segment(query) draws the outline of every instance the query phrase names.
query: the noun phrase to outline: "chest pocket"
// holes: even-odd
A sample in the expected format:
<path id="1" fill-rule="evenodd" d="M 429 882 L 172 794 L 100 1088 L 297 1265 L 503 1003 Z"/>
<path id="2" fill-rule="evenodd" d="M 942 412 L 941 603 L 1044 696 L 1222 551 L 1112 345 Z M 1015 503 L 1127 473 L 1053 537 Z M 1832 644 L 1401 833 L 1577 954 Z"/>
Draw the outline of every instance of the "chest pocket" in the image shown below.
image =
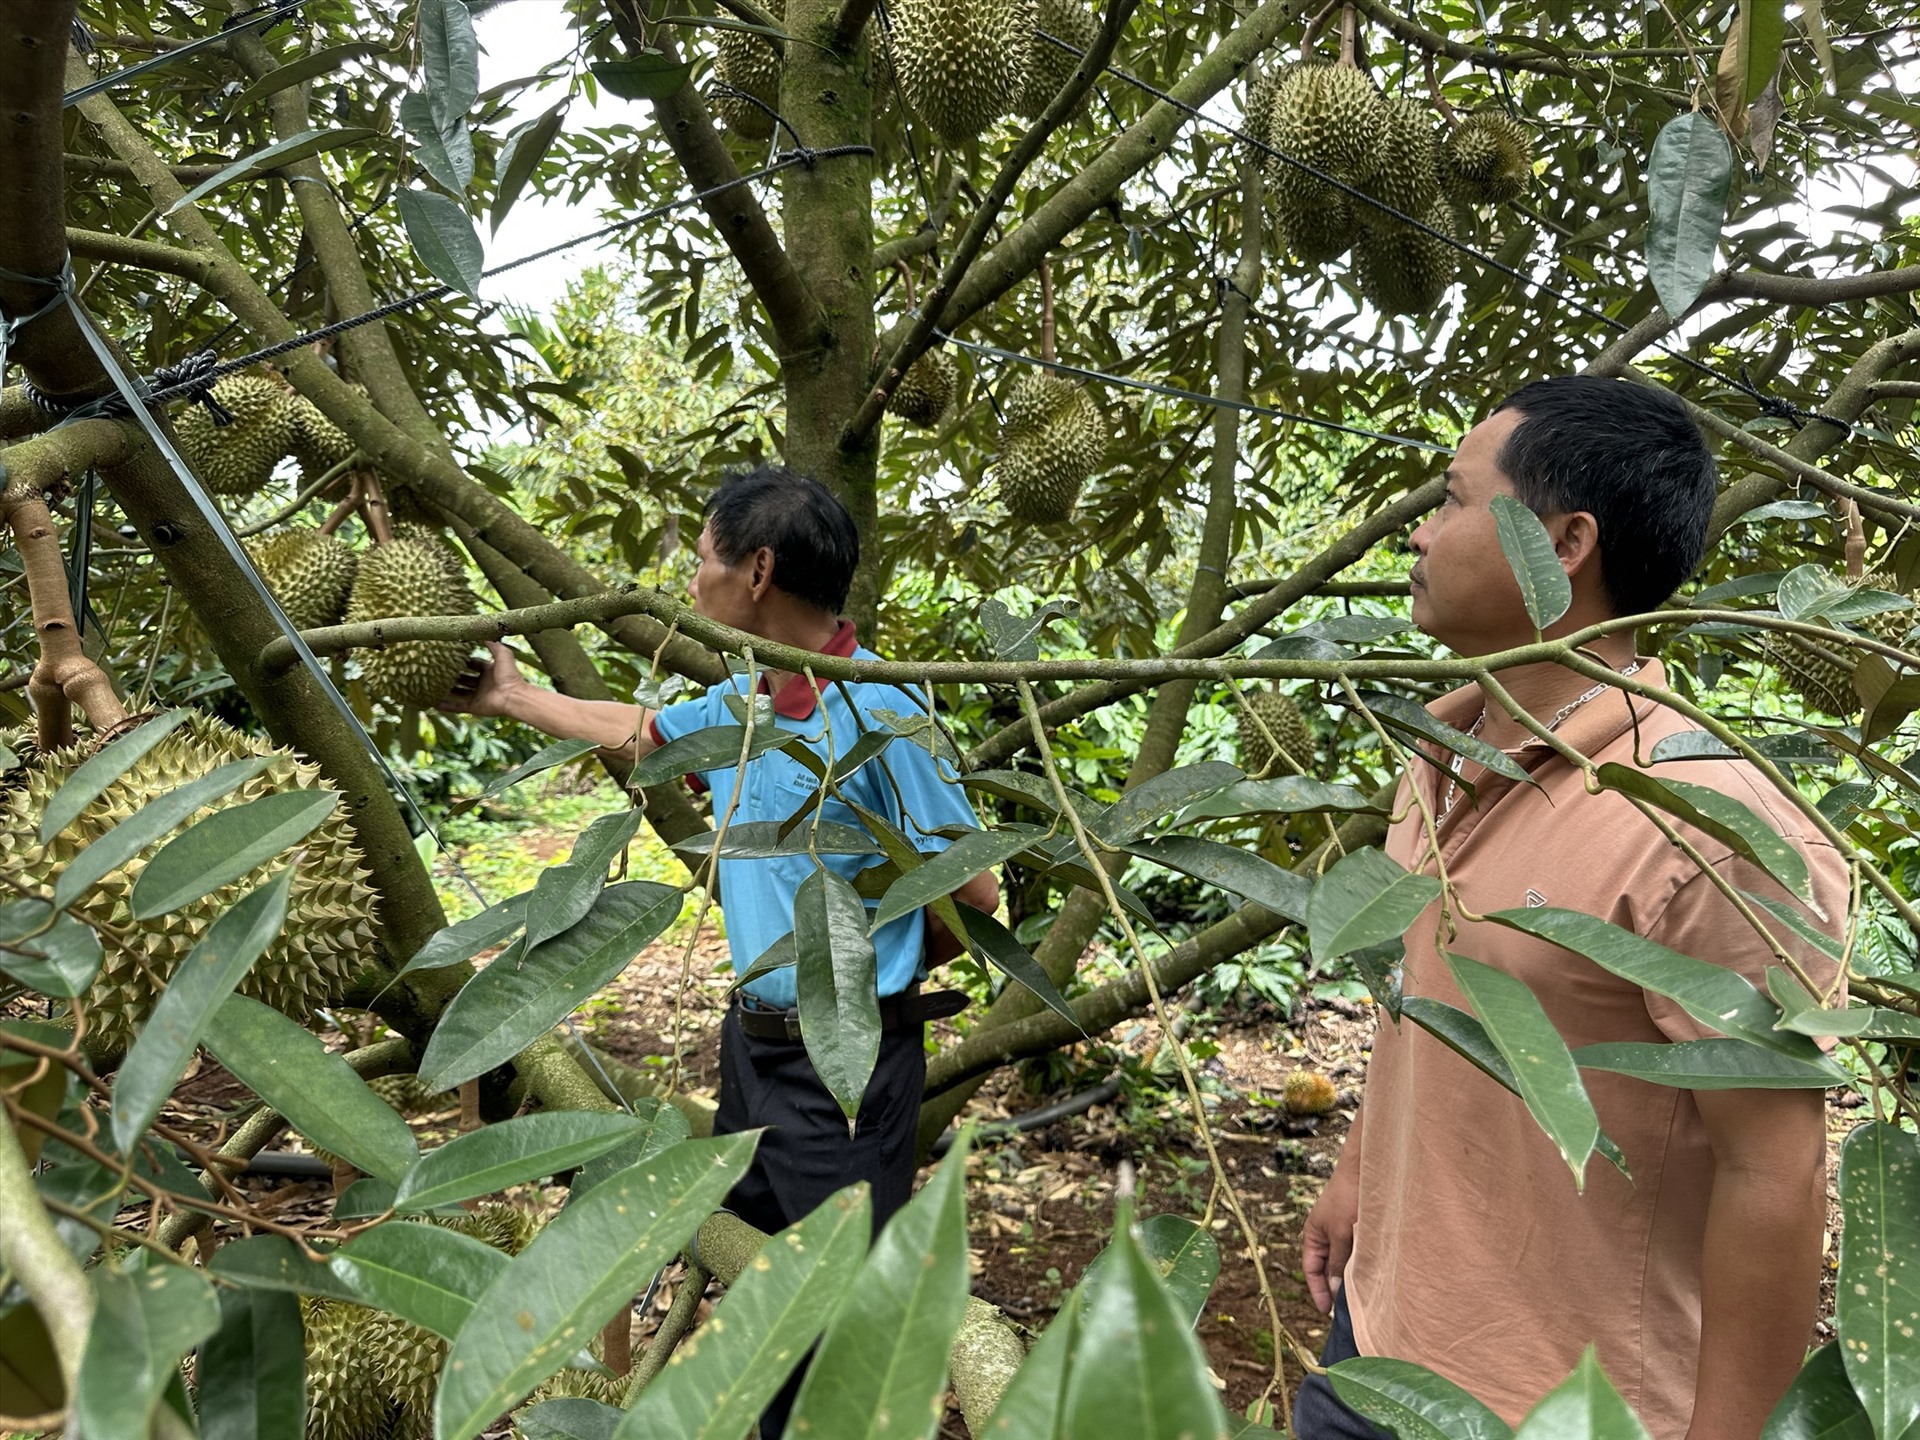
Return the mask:
<path id="1" fill-rule="evenodd" d="M 814 799 L 822 783 L 800 763 L 779 752 L 772 752 L 765 759 L 779 763 L 767 766 L 762 799 L 772 818 L 784 820 Z M 857 814 L 841 798 L 829 795 L 823 801 L 822 816 L 827 821 L 860 829 L 864 828 Z M 859 777 L 850 777 L 839 785 L 841 793 L 850 795 L 863 805 L 868 804 L 867 788 Z"/>

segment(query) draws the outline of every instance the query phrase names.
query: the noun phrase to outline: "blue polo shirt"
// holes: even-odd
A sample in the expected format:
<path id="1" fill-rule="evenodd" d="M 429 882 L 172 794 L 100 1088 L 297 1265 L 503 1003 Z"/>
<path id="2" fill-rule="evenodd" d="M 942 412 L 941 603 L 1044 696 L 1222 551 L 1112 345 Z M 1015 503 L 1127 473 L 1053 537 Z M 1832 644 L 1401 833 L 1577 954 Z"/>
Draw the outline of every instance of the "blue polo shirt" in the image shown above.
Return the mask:
<path id="1" fill-rule="evenodd" d="M 951 842 L 930 832 L 949 825 L 979 826 L 957 776 L 930 756 L 923 740 L 901 736 L 839 785 L 841 793 L 895 825 L 924 853 L 942 850 Z M 793 929 L 793 905 L 799 887 L 814 871 L 814 858 L 803 854 L 756 859 L 722 859 L 719 876 L 732 962 L 737 974 Z M 825 762 L 830 727 L 835 754 L 845 755 L 863 733 L 887 728 L 871 714 L 884 709 L 909 717 L 924 714 L 924 701 L 893 685 L 827 682 L 817 693 L 804 676 L 795 676 L 773 697 L 777 725 L 800 732 L 803 744 Z M 813 774 L 781 749 L 764 753 L 747 763 L 731 823 L 785 820 L 812 798 L 820 784 Z M 879 995 L 897 994 L 925 975 L 925 911 L 916 910 L 889 923 L 874 935 Z M 657 711 L 653 738 L 663 743 L 708 727 L 741 723 L 725 706 L 725 697 L 746 695 L 748 676 L 736 673 L 697 699 Z M 762 1003 L 784 1008 L 797 1004 L 794 970 L 790 966 L 765 974 L 744 988 Z M 698 774 L 714 798 L 716 821 L 734 794 L 737 765 Z M 871 660 L 881 658 L 857 644 L 852 624 L 844 622 L 822 653 Z M 825 855 L 820 862 L 849 881 L 867 867 L 884 863 L 880 856 Z M 821 819 L 865 830 L 854 810 L 831 795 L 825 802 Z"/>

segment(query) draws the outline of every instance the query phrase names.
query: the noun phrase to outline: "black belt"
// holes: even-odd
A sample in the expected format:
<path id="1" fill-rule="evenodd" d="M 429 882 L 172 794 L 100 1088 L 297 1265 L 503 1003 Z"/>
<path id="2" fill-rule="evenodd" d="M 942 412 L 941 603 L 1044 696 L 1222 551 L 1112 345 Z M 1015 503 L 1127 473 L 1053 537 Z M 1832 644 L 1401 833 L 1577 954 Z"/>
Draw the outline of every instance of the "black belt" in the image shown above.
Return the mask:
<path id="1" fill-rule="evenodd" d="M 959 1014 L 970 1002 L 970 997 L 961 991 L 943 990 L 925 993 L 910 991 L 879 998 L 878 1005 L 882 1028 L 888 1030 L 900 1029 Z M 742 1032 L 753 1038 L 798 1043 L 802 1040 L 798 1009 L 758 1009 L 747 998 L 736 997 L 734 1008 Z"/>

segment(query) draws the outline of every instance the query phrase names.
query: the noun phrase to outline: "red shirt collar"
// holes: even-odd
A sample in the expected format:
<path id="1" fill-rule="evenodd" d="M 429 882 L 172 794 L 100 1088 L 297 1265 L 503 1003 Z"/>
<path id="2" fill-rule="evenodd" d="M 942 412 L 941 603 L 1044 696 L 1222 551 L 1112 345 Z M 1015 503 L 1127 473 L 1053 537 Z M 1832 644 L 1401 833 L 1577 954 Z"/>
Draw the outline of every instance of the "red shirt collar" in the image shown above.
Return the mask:
<path id="1" fill-rule="evenodd" d="M 780 716 L 796 720 L 810 719 L 817 707 L 818 688 L 803 673 L 790 676 L 773 698 L 775 711 Z M 842 620 L 833 636 L 819 651 L 823 655 L 844 658 L 852 657 L 858 643 L 855 627 L 851 621 Z M 760 683 L 761 693 L 767 693 L 767 680 L 763 677 Z"/>

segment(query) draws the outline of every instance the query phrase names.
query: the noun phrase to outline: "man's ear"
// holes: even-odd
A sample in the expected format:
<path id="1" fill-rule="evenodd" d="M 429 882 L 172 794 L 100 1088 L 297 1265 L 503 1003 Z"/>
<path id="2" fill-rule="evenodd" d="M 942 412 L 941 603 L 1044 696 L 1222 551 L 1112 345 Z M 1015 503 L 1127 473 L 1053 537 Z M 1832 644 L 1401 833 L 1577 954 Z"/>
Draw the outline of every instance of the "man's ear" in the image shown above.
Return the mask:
<path id="1" fill-rule="evenodd" d="M 1598 522 L 1591 513 L 1582 511 L 1554 516 L 1547 527 L 1564 570 L 1571 577 L 1591 567 L 1597 568 L 1599 560 Z"/>
<path id="2" fill-rule="evenodd" d="M 756 550 L 752 558 L 749 579 L 750 593 L 755 601 L 761 600 L 773 586 L 774 562 L 774 553 L 770 547 L 763 546 Z"/>

